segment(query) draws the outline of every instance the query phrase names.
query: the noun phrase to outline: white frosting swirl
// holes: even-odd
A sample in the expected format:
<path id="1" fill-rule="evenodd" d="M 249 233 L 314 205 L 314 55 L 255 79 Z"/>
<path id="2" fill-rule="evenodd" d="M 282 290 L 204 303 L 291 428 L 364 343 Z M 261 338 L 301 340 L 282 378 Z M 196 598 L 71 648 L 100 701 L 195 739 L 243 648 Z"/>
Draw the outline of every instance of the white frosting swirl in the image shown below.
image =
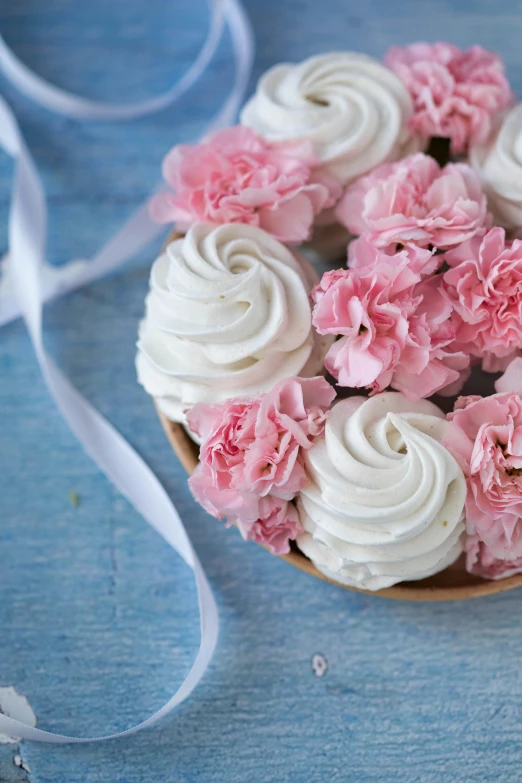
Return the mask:
<path id="1" fill-rule="evenodd" d="M 470 148 L 470 163 L 481 179 L 488 201 L 488 205 L 496 221 L 508 229 L 522 228 L 522 104 L 518 104 L 506 114 L 500 127 L 492 135 L 487 144 Z"/>
<path id="2" fill-rule="evenodd" d="M 411 139 L 407 126 L 412 113 L 412 104 L 408 92 L 395 74 L 375 59 L 359 53 L 341 52 L 316 56 L 297 64 L 279 64 L 267 71 L 259 80 L 255 94 L 241 111 L 241 123 L 250 127 L 269 140 L 297 140 L 308 139 L 313 142 L 316 153 L 326 169 L 344 184 L 363 174 L 384 161 L 395 160 L 419 148 L 420 141 Z"/>
<path id="3" fill-rule="evenodd" d="M 447 424 L 441 411 L 429 401 L 410 402 L 400 393 L 383 393 L 368 399 L 357 397 L 342 400 L 333 407 L 326 426 L 325 436 L 307 452 L 307 470 L 310 480 L 300 495 L 298 507 L 305 532 L 298 537 L 297 544 L 321 572 L 338 582 L 370 590 L 382 589 L 400 581 L 424 578 L 443 569 L 455 561 L 462 551 L 463 513 L 466 491 L 465 478 L 455 459 L 440 443 Z"/>
<path id="4" fill-rule="evenodd" d="M 302 256 L 292 252 L 261 229 L 241 224 L 216 225 L 201 223 L 193 226 L 184 238 L 171 242 L 152 267 L 145 317 L 140 326 L 137 360 L 138 379 L 170 420 L 183 422 L 185 411 L 198 401 L 215 402 L 234 396 L 251 395 L 271 389 L 279 380 L 294 375 L 310 376 L 323 372 L 324 354 L 329 344 L 312 331 L 309 293 L 317 278 L 312 268 Z"/>

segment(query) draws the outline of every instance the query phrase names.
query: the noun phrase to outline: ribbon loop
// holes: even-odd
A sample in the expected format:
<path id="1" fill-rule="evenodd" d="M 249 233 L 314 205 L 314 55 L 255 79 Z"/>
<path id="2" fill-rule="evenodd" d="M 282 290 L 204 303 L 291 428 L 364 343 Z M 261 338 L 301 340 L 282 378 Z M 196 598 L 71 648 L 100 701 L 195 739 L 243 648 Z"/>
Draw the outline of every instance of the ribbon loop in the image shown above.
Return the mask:
<path id="1" fill-rule="evenodd" d="M 117 734 L 87 738 L 65 736 L 39 730 L 0 713 L 0 731 L 24 739 L 55 743 L 101 741 L 134 733 L 157 722 L 189 696 L 208 668 L 217 642 L 219 626 L 218 611 L 209 583 L 175 507 L 157 478 L 130 445 L 80 393 L 57 367 L 45 350 L 42 329 L 42 308 L 45 301 L 96 279 L 121 266 L 154 238 L 160 229 L 150 221 L 146 204 L 142 205 L 91 261 L 73 261 L 61 270 L 53 270 L 45 263 L 46 207 L 44 191 L 33 160 L 23 138 L 14 115 L 5 101 L 0 97 L 0 146 L 16 161 L 9 218 L 9 252 L 4 262 L 5 274 L 0 287 L 0 325 L 21 314 L 25 320 L 39 365 L 50 394 L 68 425 L 92 459 L 124 496 L 193 570 L 197 588 L 201 635 L 199 651 L 190 672 L 171 699 L 153 715 L 138 725 Z M 236 66 L 235 80 L 231 93 L 208 129 L 214 130 L 233 121 L 244 96 L 251 72 L 254 48 L 250 25 L 239 0 L 213 0 L 210 31 L 203 47 L 190 69 L 174 87 L 162 96 L 141 103 L 116 106 L 98 104 L 68 93 L 47 83 L 22 64 L 0 37 L 0 67 L 14 85 L 42 106 L 70 117 L 88 119 L 125 120 L 160 110 L 177 101 L 207 67 L 217 47 L 225 21 L 231 31 Z"/>
<path id="2" fill-rule="evenodd" d="M 73 94 L 50 83 L 29 69 L 6 44 L 4 39 L 0 34 L 0 67 L 7 79 L 26 97 L 50 111 L 74 119 L 104 121 L 127 121 L 159 112 L 179 100 L 194 84 L 207 68 L 222 38 L 225 20 L 223 10 L 224 0 L 211 0 L 211 21 L 208 34 L 196 58 L 186 73 L 167 91 L 155 97 L 141 101 L 118 104 L 98 102 Z"/>

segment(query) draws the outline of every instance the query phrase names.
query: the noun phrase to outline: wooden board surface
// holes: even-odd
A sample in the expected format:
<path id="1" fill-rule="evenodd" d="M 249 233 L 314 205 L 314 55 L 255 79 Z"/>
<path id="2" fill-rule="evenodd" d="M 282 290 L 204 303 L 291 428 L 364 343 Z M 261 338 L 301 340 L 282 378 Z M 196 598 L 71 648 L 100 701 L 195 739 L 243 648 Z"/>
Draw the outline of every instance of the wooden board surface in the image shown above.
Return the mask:
<path id="1" fill-rule="evenodd" d="M 215 591 L 223 622 L 218 650 L 206 679 L 186 705 L 156 728 L 123 741 L 87 747 L 0 746 L 0 781 L 32 781 L 36 783 L 263 783 L 512 783 L 520 778 L 522 721 L 521 628 L 522 590 L 466 603 L 428 604 L 389 602 L 339 589 L 309 577 L 227 531 L 195 507 L 149 400 L 135 382 L 133 363 L 136 329 L 147 285 L 148 267 L 157 248 L 152 248 L 119 276 L 92 286 L 54 305 L 46 314 L 47 344 L 60 365 L 145 457 L 175 499 Z M 42 728 L 83 734 L 121 729 L 147 716 L 170 695 L 191 664 L 199 640 L 191 575 L 100 475 L 80 450 L 55 411 L 42 384 L 22 325 L 18 322 L 0 332 L 0 428 L 1 686 L 13 685 L 29 699 Z M 93 253 L 157 182 L 161 157 L 173 143 L 194 138 L 223 96 L 231 74 L 229 46 L 222 46 L 214 69 L 178 109 L 130 125 L 75 124 L 34 108 L 2 83 L 2 92 L 14 106 L 43 175 L 50 202 L 50 258 L 56 262 Z M 144 97 L 168 86 L 186 67 L 203 38 L 207 16 L 205 0 L 126 0 L 125 4 L 99 0 L 26 0 L 0 4 L 0 30 L 27 63 L 66 87 L 105 99 Z M 360 5 L 338 0 L 246 0 L 258 38 L 257 73 L 277 61 L 298 59 L 327 49 L 357 48 L 379 56 L 391 43 L 444 37 L 464 46 L 478 42 L 503 51 L 514 87 L 522 93 L 522 14 L 515 0 L 426 0 L 371 0 Z M 10 167 L 2 158 L 0 226 L 1 247 L 5 247 Z"/>

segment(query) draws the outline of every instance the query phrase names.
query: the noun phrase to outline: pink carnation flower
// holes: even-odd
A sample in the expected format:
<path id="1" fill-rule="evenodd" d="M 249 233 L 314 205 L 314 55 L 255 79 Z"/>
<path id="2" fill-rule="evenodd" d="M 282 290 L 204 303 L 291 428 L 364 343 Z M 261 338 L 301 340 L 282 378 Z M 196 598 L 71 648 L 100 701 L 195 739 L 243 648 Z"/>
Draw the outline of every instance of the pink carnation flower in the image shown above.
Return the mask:
<path id="1" fill-rule="evenodd" d="M 237 477 L 242 478 L 245 451 L 255 442 L 255 428 L 260 402 L 258 398 L 230 399 L 214 406 L 199 402 L 187 414 L 187 422 L 190 429 L 202 439 L 199 464 L 189 481 L 189 485 L 197 501 L 212 515 L 220 519 L 227 517 L 239 517 L 247 522 L 252 522 L 260 516 L 259 500 L 255 495 L 240 494 L 237 489 Z"/>
<path id="2" fill-rule="evenodd" d="M 400 251 L 395 251 L 390 247 L 384 249 L 377 247 L 364 235 L 351 241 L 348 246 L 348 267 L 353 268 L 368 268 L 377 265 L 383 258 L 383 254 L 388 255 L 388 263 L 393 265 L 406 266 L 417 275 L 424 277 L 432 275 L 444 261 L 444 254 L 436 254 L 431 250 L 414 245 L 406 245 Z"/>
<path id="3" fill-rule="evenodd" d="M 503 63 L 499 56 L 476 45 L 464 51 L 448 43 L 418 43 L 405 47 L 392 47 L 385 57 L 385 62 L 400 78 L 410 93 L 414 106 L 414 113 L 409 125 L 411 132 L 420 134 L 427 139 L 434 136 L 450 138 L 452 154 L 465 153 L 471 143 L 482 144 L 488 139 L 492 126 L 492 121 L 496 113 L 508 107 L 513 102 L 513 95 L 506 77 Z"/>
<path id="4" fill-rule="evenodd" d="M 353 233 L 366 235 L 377 247 L 413 244 L 423 247 L 432 246 L 439 249 L 449 248 L 471 238 L 485 224 L 488 217 L 486 199 L 477 176 L 467 164 L 449 164 L 443 168 L 430 156 L 419 153 L 407 157 L 395 163 L 385 163 L 347 188 L 336 209 L 337 218 Z"/>
<path id="5" fill-rule="evenodd" d="M 340 336 L 328 351 L 325 361 L 326 367 L 342 386 L 358 388 L 365 387 L 379 393 L 389 386 L 401 391 L 411 400 L 427 397 L 448 387 L 451 394 L 462 384 L 469 360 L 465 354 L 453 352 L 452 345 L 455 334 L 450 320 L 451 306 L 439 290 L 439 276 L 421 278 L 420 272 L 409 268 L 409 254 L 404 252 L 391 256 L 376 251 L 373 264 L 358 262 L 356 248 L 352 253 L 353 268 L 326 273 L 311 293 L 314 302 L 313 323 L 319 333 Z M 366 262 L 368 248 L 360 244 Z"/>
<path id="6" fill-rule="evenodd" d="M 163 176 L 175 193 L 159 193 L 151 200 L 151 216 L 159 223 L 175 222 L 179 230 L 184 231 L 196 221 L 209 221 L 218 224 L 240 222 L 260 227 L 284 242 L 300 243 L 309 237 L 314 218 L 325 208 L 331 207 L 340 196 L 340 185 L 331 177 L 313 170 L 318 164 L 310 142 L 288 143 L 269 143 L 246 127 L 236 126 L 218 132 L 198 145 L 177 145 L 169 152 L 163 161 Z"/>
<path id="7" fill-rule="evenodd" d="M 456 339 L 460 349 L 482 359 L 484 369 L 492 372 L 505 368 L 509 362 L 522 348 L 522 240 L 506 242 L 503 228 L 495 227 L 483 237 L 478 236 L 445 254 L 445 260 L 452 268 L 443 275 L 443 289 L 454 309 L 453 321 L 456 328 Z"/>
<path id="8" fill-rule="evenodd" d="M 446 396 L 458 394 L 469 374 L 469 355 L 455 348 L 455 330 L 450 320 L 451 310 L 440 289 L 440 277 L 434 276 L 421 281 L 415 288 L 413 293 L 422 299 L 414 314 L 410 319 L 408 337 L 394 372 L 391 385 L 411 400 L 428 397 L 436 393 Z"/>
<path id="9" fill-rule="evenodd" d="M 225 517 L 238 526 L 245 539 L 252 539 L 264 544 L 277 554 L 289 551 L 288 540 L 294 538 L 300 530 L 296 509 L 291 502 L 306 482 L 302 451 L 311 447 L 314 438 L 322 433 L 328 409 L 336 393 L 323 377 L 309 379 L 289 378 L 277 384 L 271 392 L 255 398 L 231 399 L 216 405 L 196 404 L 187 415 L 188 426 L 203 439 L 200 453 L 200 462 L 189 482 L 194 497 L 211 514 L 220 519 Z"/>
<path id="10" fill-rule="evenodd" d="M 245 524 L 240 518 L 235 521 L 244 539 L 253 541 L 266 547 L 274 554 L 286 554 L 289 550 L 289 541 L 294 540 L 303 531 L 296 506 L 291 502 L 281 500 L 269 495 L 265 497 L 260 498 L 259 503 L 261 516 L 252 523 Z"/>
<path id="11" fill-rule="evenodd" d="M 467 477 L 468 489 L 466 502 L 467 532 L 471 539 L 468 545 L 468 567 L 473 571 L 488 569 L 504 573 L 510 566 L 495 565 L 494 560 L 512 561 L 522 556 L 522 397 L 518 393 L 509 392 L 496 394 L 485 398 L 475 396 L 459 398 L 449 419 L 452 425 L 445 436 L 444 444 L 458 459 Z"/>
<path id="12" fill-rule="evenodd" d="M 481 577 L 485 579 L 496 580 L 509 577 L 522 572 L 522 557 L 518 557 L 505 559 L 501 559 L 495 556 L 492 551 L 485 543 L 481 541 L 477 535 L 467 536 L 465 543 L 466 559 L 466 570 L 471 573 Z"/>

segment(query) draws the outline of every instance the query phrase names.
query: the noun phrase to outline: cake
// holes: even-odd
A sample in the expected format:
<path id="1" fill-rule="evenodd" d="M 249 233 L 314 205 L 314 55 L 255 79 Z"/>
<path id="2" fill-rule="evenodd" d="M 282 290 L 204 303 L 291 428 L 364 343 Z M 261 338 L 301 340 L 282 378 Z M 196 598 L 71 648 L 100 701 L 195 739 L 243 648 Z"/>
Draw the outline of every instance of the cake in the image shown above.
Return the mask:
<path id="1" fill-rule="evenodd" d="M 338 52 L 315 56 L 301 63 L 276 65 L 261 77 L 237 124 L 194 145 L 176 146 L 165 159 L 163 172 L 170 189 L 153 198 L 151 214 L 178 232 L 153 264 L 137 356 L 138 378 L 168 421 L 181 423 L 200 446 L 198 466 L 188 481 L 194 497 L 208 512 L 278 555 L 297 553 L 331 581 L 376 592 L 402 582 L 423 580 L 448 568 L 466 568 L 474 577 L 494 581 L 522 572 L 522 271 L 521 106 L 516 104 L 499 56 L 475 45 L 464 51 L 444 42 L 392 48 L 381 62 L 360 53 Z M 344 232 L 343 254 L 320 276 L 303 255 L 318 232 L 336 239 Z M 477 370 L 490 388 L 478 395 Z"/>

